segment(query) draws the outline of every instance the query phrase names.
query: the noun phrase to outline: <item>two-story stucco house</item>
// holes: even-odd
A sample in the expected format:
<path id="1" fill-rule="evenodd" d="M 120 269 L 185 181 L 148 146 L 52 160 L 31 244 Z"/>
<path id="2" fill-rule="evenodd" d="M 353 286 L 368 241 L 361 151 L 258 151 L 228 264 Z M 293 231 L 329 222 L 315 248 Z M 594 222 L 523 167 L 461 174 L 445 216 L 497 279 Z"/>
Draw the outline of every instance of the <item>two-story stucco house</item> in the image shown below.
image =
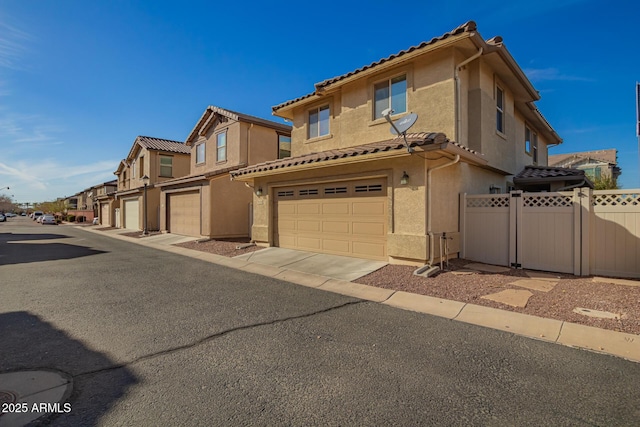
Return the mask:
<path id="1" fill-rule="evenodd" d="M 113 226 L 115 223 L 114 213 L 116 206 L 115 194 L 117 190 L 117 180 L 112 180 L 93 187 L 96 196 L 94 199 L 95 201 L 97 214 L 101 225 L 108 226 Z"/>
<path id="2" fill-rule="evenodd" d="M 159 217 L 160 190 L 158 184 L 171 179 L 187 175 L 189 171 L 190 148 L 181 142 L 144 136 L 137 136 L 126 159 L 122 160 L 114 173 L 117 177 L 118 187 L 115 197 L 119 203 L 114 224 L 119 227 L 135 230 L 142 230 L 145 224 L 145 197 L 144 192 L 145 177 L 148 178 L 146 201 L 147 215 L 146 219 L 147 231 L 158 230 L 160 222 Z"/>
<path id="3" fill-rule="evenodd" d="M 506 192 L 512 183 L 512 177 L 526 165 L 547 163 L 547 147 L 563 142 L 533 104 L 540 96 L 498 37 L 486 40 L 481 37 L 474 22 L 468 22 L 452 31 L 345 74 L 317 83 L 313 92 L 273 107 L 273 114 L 292 122 L 291 157 L 251 166 L 232 172 L 232 178 L 254 187 L 254 219 L 251 236 L 259 244 L 418 265 L 434 261 L 437 240 L 444 232 L 449 239 L 450 254 L 459 252 L 459 193 Z M 402 137 L 392 135 L 384 112 L 392 108 L 391 120 L 397 121 L 414 112 L 419 117 L 407 134 L 408 150 Z"/>
<path id="4" fill-rule="evenodd" d="M 250 233 L 252 212 L 252 190 L 244 183 L 230 180 L 230 172 L 249 165 L 290 156 L 290 126 L 209 105 L 187 138 L 185 144 L 190 150 L 190 174 L 181 178 L 167 181 L 157 185 L 161 188 L 160 203 L 161 231 L 198 237 L 219 238 L 247 237 Z"/>

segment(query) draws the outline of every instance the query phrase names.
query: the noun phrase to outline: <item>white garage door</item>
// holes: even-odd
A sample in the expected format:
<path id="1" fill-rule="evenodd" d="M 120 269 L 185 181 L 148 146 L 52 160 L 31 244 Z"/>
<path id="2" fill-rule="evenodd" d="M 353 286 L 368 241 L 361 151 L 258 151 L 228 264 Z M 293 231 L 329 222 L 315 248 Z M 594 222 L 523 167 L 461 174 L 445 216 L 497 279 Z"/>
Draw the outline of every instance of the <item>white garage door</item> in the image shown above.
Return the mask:
<path id="1" fill-rule="evenodd" d="M 276 228 L 274 238 L 276 246 L 287 248 L 381 260 L 387 260 L 387 242 L 388 206 L 386 194 L 386 180 L 382 179 L 364 181 L 325 183 L 275 189 L 274 211 Z"/>
<path id="2" fill-rule="evenodd" d="M 200 237 L 200 219 L 201 215 L 200 202 L 200 195 L 198 191 L 193 192 L 177 193 L 167 195 L 168 202 L 167 223 L 168 225 L 167 230 L 171 233 Z"/>
<path id="3" fill-rule="evenodd" d="M 138 199 L 134 199 L 130 200 L 124 200 L 124 228 L 137 230 L 141 229 L 139 221 L 139 203 Z"/>

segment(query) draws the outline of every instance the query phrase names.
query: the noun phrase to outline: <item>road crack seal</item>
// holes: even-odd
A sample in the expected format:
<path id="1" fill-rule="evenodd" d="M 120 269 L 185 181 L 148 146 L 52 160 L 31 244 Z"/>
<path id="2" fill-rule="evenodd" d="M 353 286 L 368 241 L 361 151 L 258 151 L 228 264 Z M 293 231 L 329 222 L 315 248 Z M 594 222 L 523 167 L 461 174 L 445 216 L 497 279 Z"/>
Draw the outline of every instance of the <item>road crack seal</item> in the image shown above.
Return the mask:
<path id="1" fill-rule="evenodd" d="M 370 303 L 370 301 L 362 300 L 349 302 L 309 313 L 247 325 L 236 327 L 206 336 L 198 340 L 188 344 L 174 347 L 151 354 L 141 356 L 127 362 L 106 367 L 73 375 L 73 379 L 124 368 L 137 363 L 153 359 L 198 346 L 235 332 L 251 329 L 264 326 L 269 326 L 295 320 L 307 318 L 337 310 L 350 306 L 365 303 Z"/>

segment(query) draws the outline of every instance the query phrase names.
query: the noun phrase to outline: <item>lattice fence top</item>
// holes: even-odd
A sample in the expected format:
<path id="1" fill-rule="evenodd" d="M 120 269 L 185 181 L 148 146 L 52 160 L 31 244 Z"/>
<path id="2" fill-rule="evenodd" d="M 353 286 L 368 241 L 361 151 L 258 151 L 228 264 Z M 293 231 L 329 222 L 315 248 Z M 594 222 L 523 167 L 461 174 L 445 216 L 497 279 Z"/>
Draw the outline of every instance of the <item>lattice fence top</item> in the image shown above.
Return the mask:
<path id="1" fill-rule="evenodd" d="M 524 195 L 523 202 L 523 207 L 572 207 L 572 196 L 559 194 L 550 194 L 540 193 L 533 195 Z"/>
<path id="2" fill-rule="evenodd" d="M 640 193 L 636 193 L 632 193 L 622 194 L 616 193 L 594 194 L 592 200 L 592 206 L 636 206 L 640 205 Z"/>
<path id="3" fill-rule="evenodd" d="M 484 197 L 479 197 L 467 196 L 466 203 L 467 208 L 509 208 L 509 195 L 502 195 L 504 196 Z"/>

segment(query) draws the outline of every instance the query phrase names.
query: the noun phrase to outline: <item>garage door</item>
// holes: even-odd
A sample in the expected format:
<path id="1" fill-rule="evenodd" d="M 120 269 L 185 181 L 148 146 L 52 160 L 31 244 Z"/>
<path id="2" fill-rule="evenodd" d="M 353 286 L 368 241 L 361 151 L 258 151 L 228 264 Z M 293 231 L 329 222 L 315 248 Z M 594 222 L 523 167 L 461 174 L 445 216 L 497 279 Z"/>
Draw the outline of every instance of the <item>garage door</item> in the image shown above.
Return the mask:
<path id="1" fill-rule="evenodd" d="M 124 228 L 137 230 L 141 229 L 139 222 L 139 202 L 137 198 L 132 200 L 124 200 Z"/>
<path id="2" fill-rule="evenodd" d="M 169 232 L 177 234 L 200 237 L 200 219 L 201 215 L 200 204 L 200 196 L 198 191 L 192 192 L 169 194 L 168 197 L 167 228 Z"/>
<path id="3" fill-rule="evenodd" d="M 100 219 L 100 223 L 105 226 L 109 226 L 111 223 L 110 212 L 109 205 L 108 203 L 106 204 L 102 204 L 101 206 Z"/>
<path id="4" fill-rule="evenodd" d="M 381 260 L 387 260 L 387 249 L 386 244 L 388 217 L 387 210 L 386 183 L 384 179 L 363 181 L 329 183 L 281 188 L 275 190 L 274 208 L 276 229 L 274 239 L 277 246 L 287 248 Z"/>

